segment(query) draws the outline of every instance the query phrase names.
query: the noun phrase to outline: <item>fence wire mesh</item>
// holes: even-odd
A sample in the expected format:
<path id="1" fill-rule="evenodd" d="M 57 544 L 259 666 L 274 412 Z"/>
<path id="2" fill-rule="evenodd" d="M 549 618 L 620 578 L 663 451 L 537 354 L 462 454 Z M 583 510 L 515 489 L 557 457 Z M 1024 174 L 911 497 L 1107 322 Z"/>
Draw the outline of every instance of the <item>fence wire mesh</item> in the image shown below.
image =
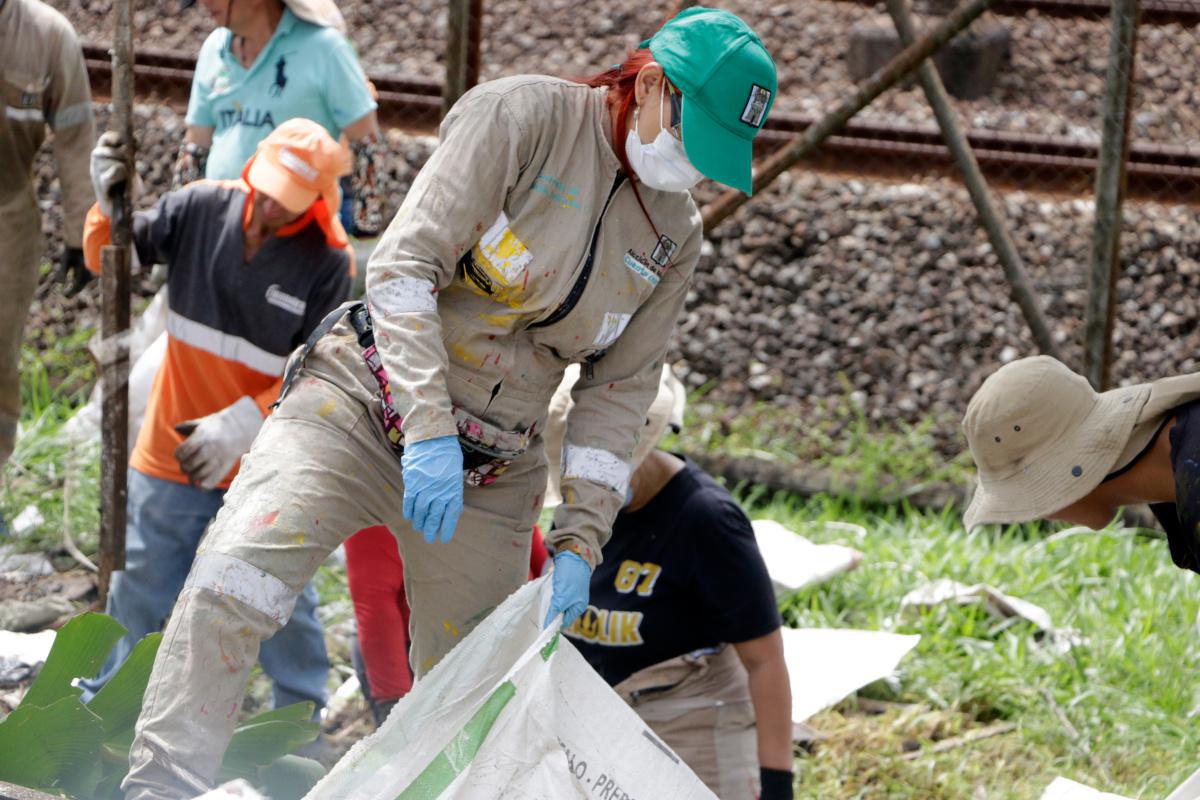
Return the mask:
<path id="1" fill-rule="evenodd" d="M 918 83 L 910 79 L 887 91 L 813 154 L 711 232 L 671 357 L 691 388 L 705 387 L 713 408 L 765 403 L 794 410 L 815 424 L 840 425 L 829 407 L 846 401 L 875 423 L 935 421 L 934 432 L 947 451 L 957 449 L 955 422 L 980 380 L 1001 363 L 1037 351 Z M 1063 357 L 1082 369 L 1083 327 L 1095 216 L 1095 186 L 1111 25 L 1108 4 L 1098 0 L 1011 0 L 999 3 L 936 57 L 940 72 Z M 1200 93 L 1193 75 L 1200 60 L 1200 0 L 1143 0 L 1132 86 L 1127 187 L 1122 218 L 1112 374 L 1118 384 L 1200 367 L 1196 299 L 1200 283 L 1200 244 L 1194 234 L 1200 192 Z M 899 51 L 894 25 L 884 6 L 846 0 L 807 0 L 801 4 L 731 0 L 717 4 L 742 16 L 761 36 L 779 65 L 779 93 L 759 151 L 777 148 L 843 100 L 859 81 Z M 354 0 L 340 3 L 350 39 L 377 90 L 391 157 L 386 179 L 394 209 L 432 147 L 447 71 L 448 0 Z M 576 77 L 606 69 L 658 28 L 678 8 L 675 0 L 622 0 L 581 5 L 571 0 L 499 0 L 465 5 L 481 11 L 478 60 L 480 81 L 524 72 Z M 181 13 L 176 0 L 137 3 L 139 167 L 143 206 L 164 191 L 182 136 L 192 63 L 216 22 L 199 6 Z M 94 91 L 104 124 L 112 5 L 105 0 L 50 0 L 75 25 L 87 49 Z M 926 0 L 912 8 L 918 30 L 928 30 L 950 9 L 939 0 Z M 694 193 L 701 204 L 715 198 L 719 187 L 703 183 Z"/>

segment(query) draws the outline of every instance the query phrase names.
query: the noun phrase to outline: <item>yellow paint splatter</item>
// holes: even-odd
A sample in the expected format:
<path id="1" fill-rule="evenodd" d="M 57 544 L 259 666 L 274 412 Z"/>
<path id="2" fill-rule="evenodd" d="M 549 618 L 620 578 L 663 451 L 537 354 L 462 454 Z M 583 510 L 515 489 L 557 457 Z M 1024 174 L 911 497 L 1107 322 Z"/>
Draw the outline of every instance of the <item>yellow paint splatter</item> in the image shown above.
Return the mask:
<path id="1" fill-rule="evenodd" d="M 459 629 L 455 626 L 454 626 L 450 620 L 444 618 L 443 623 L 443 627 L 446 632 L 456 637 L 460 636 Z"/>
<path id="2" fill-rule="evenodd" d="M 327 399 L 317 410 L 317 414 L 320 418 L 324 419 L 336 409 L 338 403 L 333 399 Z"/>
<path id="3" fill-rule="evenodd" d="M 450 354 L 454 357 L 461 361 L 469 363 L 478 363 L 479 357 L 472 353 L 470 349 L 458 343 L 450 345 Z"/>

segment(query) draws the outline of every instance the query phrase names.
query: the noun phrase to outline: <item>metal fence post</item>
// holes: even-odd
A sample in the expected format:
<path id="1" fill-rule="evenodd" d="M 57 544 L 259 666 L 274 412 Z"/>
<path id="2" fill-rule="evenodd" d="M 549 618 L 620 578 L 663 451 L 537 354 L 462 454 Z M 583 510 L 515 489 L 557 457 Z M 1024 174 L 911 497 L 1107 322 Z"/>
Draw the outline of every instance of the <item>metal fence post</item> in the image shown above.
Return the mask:
<path id="1" fill-rule="evenodd" d="M 1088 299 L 1085 317 L 1085 374 L 1097 391 L 1107 389 L 1109 382 L 1117 280 L 1119 272 L 1119 249 L 1129 144 L 1129 136 L 1140 0 L 1113 0 L 1111 18 L 1112 26 L 1103 107 L 1103 130 L 1095 183 L 1095 217 Z"/>
<path id="2" fill-rule="evenodd" d="M 480 46 L 483 6 L 482 0 L 449 0 L 448 9 L 446 61 L 446 80 L 444 86 L 442 112 L 443 117 L 462 95 L 479 81 Z"/>
<path id="3" fill-rule="evenodd" d="M 102 306 L 100 362 L 102 384 L 101 511 L 99 581 L 100 603 L 105 603 L 113 572 L 124 568 L 126 527 L 128 410 L 127 378 L 129 373 L 127 333 L 130 320 L 130 248 L 132 244 L 132 211 L 131 192 L 135 173 L 133 115 L 133 0 L 114 0 L 112 128 L 120 134 L 124 145 L 128 181 L 113 195 L 112 243 L 102 249 Z"/>
<path id="4" fill-rule="evenodd" d="M 1035 293 L 1029 285 L 1022 260 L 988 190 L 987 184 L 969 143 L 959 126 L 948 95 L 937 69 L 930 59 L 920 65 L 917 72 L 925 95 L 933 110 L 944 139 L 953 156 L 991 244 L 1008 281 L 1012 297 L 1022 312 L 1041 353 L 1061 359 Z M 906 47 L 915 39 L 916 31 L 905 0 L 887 0 L 887 8 L 894 21 L 901 44 Z"/>

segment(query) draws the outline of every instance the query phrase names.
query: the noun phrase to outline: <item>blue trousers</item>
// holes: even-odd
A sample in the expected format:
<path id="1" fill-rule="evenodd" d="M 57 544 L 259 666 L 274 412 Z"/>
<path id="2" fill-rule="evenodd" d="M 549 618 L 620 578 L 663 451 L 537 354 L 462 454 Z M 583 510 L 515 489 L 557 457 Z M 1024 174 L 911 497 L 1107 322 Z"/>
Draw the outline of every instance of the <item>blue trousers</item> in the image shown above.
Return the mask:
<path id="1" fill-rule="evenodd" d="M 105 611 L 128 629 L 128 634 L 117 643 L 97 677 L 81 682 L 85 702 L 113 676 L 140 639 L 150 633 L 161 630 L 186 580 L 202 536 L 223 503 L 224 490 L 203 490 L 192 486 L 155 478 L 131 469 L 128 473 L 128 514 L 125 569 L 113 574 Z M 273 679 L 273 699 L 275 708 L 304 701 L 314 701 L 317 711 L 324 707 L 329 663 L 321 624 L 316 617 L 317 593 L 310 582 L 298 598 L 290 620 L 276 635 L 262 642 L 259 659 L 265 673 Z"/>

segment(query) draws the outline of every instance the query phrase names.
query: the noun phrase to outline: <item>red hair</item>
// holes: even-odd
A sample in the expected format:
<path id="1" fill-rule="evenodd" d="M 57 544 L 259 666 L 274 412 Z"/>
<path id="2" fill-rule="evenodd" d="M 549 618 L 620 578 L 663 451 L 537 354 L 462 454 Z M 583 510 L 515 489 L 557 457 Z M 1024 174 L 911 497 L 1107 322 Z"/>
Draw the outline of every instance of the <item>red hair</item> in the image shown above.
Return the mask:
<path id="1" fill-rule="evenodd" d="M 624 144 L 628 133 L 628 119 L 630 110 L 636 103 L 635 81 L 638 75 L 645 66 L 656 62 L 649 48 L 641 48 L 631 52 L 624 62 L 600 73 L 573 80 L 591 88 L 608 88 L 606 101 L 608 108 L 617 110 L 613 131 L 613 146 L 621 166 L 630 179 L 637 201 L 656 236 L 662 237 L 642 200 L 634 171 L 628 161 Z M 664 72 L 663 79 L 667 80 Z"/>

